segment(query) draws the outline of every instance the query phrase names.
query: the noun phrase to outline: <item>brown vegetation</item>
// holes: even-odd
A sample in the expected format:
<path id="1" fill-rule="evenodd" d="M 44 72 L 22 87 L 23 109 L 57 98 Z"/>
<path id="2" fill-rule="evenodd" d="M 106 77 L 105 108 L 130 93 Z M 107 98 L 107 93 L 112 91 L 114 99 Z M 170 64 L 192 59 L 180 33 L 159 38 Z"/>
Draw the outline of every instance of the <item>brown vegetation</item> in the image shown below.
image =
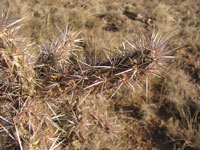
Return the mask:
<path id="1" fill-rule="evenodd" d="M 113 0 L 109 1 L 103 0 L 41 0 L 14 0 L 6 1 L 2 0 L 0 24 L 0 143 L 0 150 L 76 150 L 81 149 L 86 150 L 151 150 L 200 150 L 200 85 L 200 45 L 199 41 L 200 29 L 200 2 L 194 0 L 176 1 L 170 0 L 165 2 L 160 0 L 150 1 Z"/>

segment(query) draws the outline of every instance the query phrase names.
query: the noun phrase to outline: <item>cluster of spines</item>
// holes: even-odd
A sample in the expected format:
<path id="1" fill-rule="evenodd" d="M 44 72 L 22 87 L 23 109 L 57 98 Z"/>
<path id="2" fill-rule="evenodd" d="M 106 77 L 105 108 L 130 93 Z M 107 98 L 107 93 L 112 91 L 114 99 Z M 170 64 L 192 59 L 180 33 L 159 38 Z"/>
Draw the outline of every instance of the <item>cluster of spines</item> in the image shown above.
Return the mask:
<path id="1" fill-rule="evenodd" d="M 128 45 L 127 48 L 123 43 L 123 47 L 115 50 L 104 50 L 107 60 L 89 64 L 82 61 L 76 53 L 77 53 L 76 49 L 80 47 L 76 44 L 83 41 L 78 38 L 79 32 L 73 33 L 68 27 L 64 33 L 59 29 L 61 33 L 61 37 L 57 40 L 46 45 L 40 47 L 38 56 L 33 56 L 27 51 L 28 45 L 24 45 L 20 42 L 16 40 L 14 34 L 20 27 L 11 27 L 23 19 L 21 19 L 9 24 L 5 23 L 1 23 L 0 32 L 0 65 L 1 77 L 4 78 L 0 83 L 0 92 L 1 99 L 6 97 L 13 101 L 23 99 L 27 100 L 21 104 L 25 105 L 25 104 L 30 96 L 41 97 L 37 93 L 43 92 L 51 94 L 51 92 L 56 93 L 56 96 L 60 96 L 64 93 L 82 93 L 85 91 L 90 90 L 89 94 L 94 93 L 104 92 L 115 87 L 118 90 L 124 84 L 134 89 L 135 85 L 139 85 L 139 82 L 149 75 L 159 75 L 159 70 L 164 67 L 165 59 L 168 58 L 173 58 L 173 56 L 166 56 L 174 50 L 169 50 L 166 46 L 169 40 L 169 36 L 162 36 L 154 31 L 151 37 L 143 37 L 135 42 L 128 39 L 127 41 Z M 104 116 L 98 113 L 90 115 L 98 122 L 100 122 L 101 127 L 106 129 L 109 128 L 108 132 L 112 133 L 112 126 L 108 121 L 102 119 Z M 73 129 L 78 131 L 76 133 L 82 140 L 86 139 L 85 134 L 79 126 L 79 123 L 73 123 L 78 125 Z M 79 122 L 85 127 L 87 124 L 84 117 Z M 21 140 L 17 134 L 19 144 L 21 144 Z M 108 55 L 107 52 L 111 53 L 112 56 Z M 32 57 L 36 57 L 33 60 Z"/>
<path id="2" fill-rule="evenodd" d="M 104 50 L 112 53 L 112 57 L 105 52 L 107 61 L 98 62 L 91 64 L 86 63 L 79 59 L 76 55 L 72 53 L 72 49 L 67 49 L 63 48 L 60 50 L 59 48 L 55 49 L 56 44 L 54 44 L 47 49 L 45 49 L 49 52 L 44 55 L 44 53 L 41 54 L 37 62 L 39 66 L 45 66 L 46 70 L 42 70 L 43 67 L 41 67 L 39 72 L 40 74 L 44 72 L 45 80 L 46 80 L 44 84 L 46 89 L 59 86 L 69 92 L 74 91 L 82 91 L 90 88 L 94 92 L 105 91 L 112 88 L 120 87 L 124 84 L 129 86 L 133 88 L 138 85 L 139 81 L 143 79 L 150 74 L 158 76 L 160 74 L 159 70 L 163 68 L 167 58 L 173 58 L 173 56 L 165 56 L 174 50 L 170 50 L 165 46 L 168 42 L 169 38 L 168 36 L 162 36 L 159 34 L 154 32 L 151 37 L 144 37 L 134 42 L 127 40 L 128 45 L 127 49 L 124 43 L 123 48 L 117 49 L 119 51 Z M 58 55 L 63 50 L 70 55 Z M 73 38 L 73 42 L 80 41 Z M 70 37 L 74 37 L 69 35 L 68 35 Z M 61 63 L 60 61 L 64 61 Z"/>
<path id="3" fill-rule="evenodd" d="M 34 88 L 32 83 L 34 78 L 34 71 L 31 66 L 31 56 L 28 51 L 29 46 L 24 43 L 19 39 L 17 39 L 15 35 L 16 33 L 20 28 L 20 26 L 14 27 L 13 26 L 17 24 L 19 22 L 24 19 L 24 18 L 16 20 L 12 23 L 8 23 L 7 18 L 2 18 L 5 16 L 1 16 L 1 20 L 0 35 L 0 67 L 2 75 L 1 87 L 1 91 L 4 96 L 7 95 L 11 95 L 9 96 L 12 100 L 15 97 L 20 97 L 20 95 L 29 95 L 31 91 L 32 93 Z"/>
<path id="4" fill-rule="evenodd" d="M 124 84 L 133 88 L 137 85 L 139 81 L 150 75 L 154 75 L 159 76 L 159 70 L 163 68 L 166 58 L 173 58 L 173 56 L 166 56 L 174 50 L 169 50 L 166 46 L 170 38 L 168 35 L 164 36 L 154 32 L 150 38 L 142 36 L 134 42 L 128 39 L 127 41 L 128 45 L 127 47 L 123 43 L 123 47 L 116 50 L 104 50 L 107 60 L 90 64 L 83 62 L 76 54 L 76 49 L 79 48 L 78 43 L 82 42 L 82 39 L 77 38 L 80 32 L 74 33 L 67 27 L 65 32 L 63 32 L 58 28 L 61 33 L 61 37 L 51 43 L 40 47 L 39 56 L 36 57 L 35 62 L 31 62 L 31 55 L 26 52 L 27 45 L 24 49 L 19 42 L 15 40 L 14 35 L 15 31 L 20 27 L 13 28 L 9 28 L 23 19 L 20 19 L 9 25 L 3 24 L 1 26 L 0 40 L 1 48 L 0 55 L 1 53 L 1 67 L 4 71 L 6 66 L 12 75 L 16 76 L 18 82 L 22 83 L 23 87 L 30 88 L 30 84 L 32 83 L 41 90 L 46 91 L 59 88 L 68 92 L 76 91 L 77 92 L 89 89 L 93 92 L 102 92 L 112 88 L 117 88 L 118 89 Z M 33 87 L 31 85 L 32 91 L 37 90 Z M 109 56 L 107 52 L 111 53 L 113 56 Z"/>

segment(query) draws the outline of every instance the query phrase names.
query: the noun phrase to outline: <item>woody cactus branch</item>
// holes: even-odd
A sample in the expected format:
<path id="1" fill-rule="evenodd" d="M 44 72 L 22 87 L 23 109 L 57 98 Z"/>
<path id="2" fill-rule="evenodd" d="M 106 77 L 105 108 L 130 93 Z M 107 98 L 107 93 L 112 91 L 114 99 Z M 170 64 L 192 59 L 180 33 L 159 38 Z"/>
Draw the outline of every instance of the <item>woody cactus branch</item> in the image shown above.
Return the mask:
<path id="1" fill-rule="evenodd" d="M 128 39 L 127 42 L 128 46 L 126 47 L 124 43 L 122 48 L 116 49 L 119 51 L 104 50 L 112 53 L 112 57 L 105 52 L 107 60 L 101 62 L 97 62 L 93 64 L 88 64 L 80 60 L 77 56 L 73 55 L 65 57 L 64 59 L 66 63 L 61 66 L 55 66 L 56 61 L 64 60 L 63 59 L 62 55 L 57 55 L 58 52 L 54 52 L 55 47 L 49 48 L 48 53 L 45 58 L 41 55 L 38 60 L 41 64 L 45 65 L 47 70 L 46 71 L 40 70 L 42 72 L 49 73 L 46 76 L 46 89 L 58 87 L 62 89 L 62 88 L 69 92 L 76 91 L 83 91 L 89 89 L 94 92 L 101 92 L 109 89 L 118 87 L 119 88 L 124 84 L 129 86 L 133 88 L 140 81 L 149 75 L 154 75 L 158 76 L 160 74 L 160 70 L 165 67 L 166 60 L 173 58 L 173 56 L 167 56 L 173 51 L 177 49 L 170 50 L 167 46 L 169 39 L 170 39 L 168 35 L 164 36 L 154 32 L 151 37 L 142 37 L 138 40 L 134 42 Z M 74 38 L 73 43 L 77 42 Z M 69 54 L 70 50 L 71 49 L 67 49 Z"/>

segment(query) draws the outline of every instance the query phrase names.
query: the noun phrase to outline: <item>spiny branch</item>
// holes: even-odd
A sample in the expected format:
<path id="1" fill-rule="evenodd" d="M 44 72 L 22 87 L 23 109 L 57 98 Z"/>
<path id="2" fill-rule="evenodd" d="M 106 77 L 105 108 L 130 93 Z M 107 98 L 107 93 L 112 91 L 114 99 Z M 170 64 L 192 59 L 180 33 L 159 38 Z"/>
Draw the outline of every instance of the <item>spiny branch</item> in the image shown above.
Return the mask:
<path id="1" fill-rule="evenodd" d="M 167 59 L 173 58 L 173 56 L 166 56 L 172 51 L 165 47 L 169 40 L 169 36 L 162 36 L 157 33 L 153 33 L 151 38 L 147 37 L 142 37 L 138 40 L 134 42 L 127 40 L 128 46 L 128 49 L 124 44 L 123 48 L 119 48 L 117 52 L 110 50 L 106 50 L 113 54 L 112 58 L 106 54 L 107 61 L 97 62 L 93 64 L 88 64 L 78 59 L 79 58 L 72 54 L 64 58 L 56 52 L 54 52 L 54 48 L 49 48 L 50 51 L 46 57 L 41 60 L 42 55 L 39 57 L 38 62 L 45 67 L 40 67 L 40 74 L 45 77 L 45 82 L 42 84 L 46 85 L 46 89 L 59 86 L 59 88 L 63 88 L 69 92 L 74 91 L 81 91 L 85 90 L 90 89 L 95 92 L 104 91 L 113 88 L 117 87 L 122 84 L 124 84 L 133 88 L 137 83 L 149 75 L 159 75 L 159 69 L 165 65 Z M 65 63 L 60 66 L 56 65 L 56 61 L 63 59 Z M 70 53 L 69 49 L 67 49 L 68 53 Z M 75 44 L 75 39 L 73 41 Z"/>

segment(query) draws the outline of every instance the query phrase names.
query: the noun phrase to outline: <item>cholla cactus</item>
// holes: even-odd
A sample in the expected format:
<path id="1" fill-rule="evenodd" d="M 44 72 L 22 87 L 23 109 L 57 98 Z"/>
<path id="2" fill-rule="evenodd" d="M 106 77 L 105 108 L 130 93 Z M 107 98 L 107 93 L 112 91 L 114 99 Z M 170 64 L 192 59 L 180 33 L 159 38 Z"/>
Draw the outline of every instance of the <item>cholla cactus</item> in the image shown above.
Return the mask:
<path id="1" fill-rule="evenodd" d="M 50 70 L 55 70 L 53 74 L 52 74 L 46 78 L 48 83 L 53 83 L 48 85 L 48 87 L 53 87 L 57 86 L 62 87 L 69 92 L 74 91 L 82 91 L 88 89 L 94 92 L 102 92 L 108 89 L 115 88 L 119 89 L 123 84 L 127 85 L 133 88 L 137 85 L 139 81 L 143 79 L 150 74 L 159 76 L 160 72 L 159 70 L 163 68 L 167 58 L 173 58 L 173 56 L 168 56 L 169 53 L 176 49 L 170 50 L 166 46 L 170 38 L 166 35 L 167 36 L 162 36 L 159 34 L 154 32 L 151 37 L 152 38 L 142 36 L 139 40 L 133 42 L 129 39 L 127 40 L 128 46 L 127 48 L 123 43 L 123 48 L 119 48 L 118 51 L 119 52 L 107 50 L 114 55 L 112 57 L 106 54 L 107 61 L 97 62 L 93 64 L 88 64 L 82 61 L 76 57 L 69 59 L 69 57 L 64 61 L 68 62 L 60 68 L 60 70 L 54 68 Z M 48 57 L 46 58 L 43 57 L 43 65 L 47 65 L 45 63 L 51 60 L 51 64 L 60 59 L 63 60 L 60 56 L 58 58 L 57 52 L 54 52 L 55 47 L 50 47 L 48 50 Z M 38 58 L 38 62 L 41 62 L 42 55 Z M 49 72 L 50 71 L 44 71 Z"/>
<path id="2" fill-rule="evenodd" d="M 74 50 L 75 52 L 75 50 L 80 48 L 76 43 L 82 42 L 82 39 L 78 39 L 77 36 L 81 33 L 79 32 L 72 32 L 66 25 L 66 30 L 67 31 L 63 32 L 58 28 L 60 30 L 61 34 L 60 38 L 57 39 L 57 40 L 45 45 L 41 47 L 40 46 L 40 51 L 37 62 L 36 63 L 35 70 L 38 74 L 39 79 L 42 79 L 42 82 L 40 82 L 40 86 L 45 88 L 46 89 L 50 89 L 57 86 L 59 81 L 59 78 L 65 74 L 66 74 L 67 68 L 70 64 L 69 59 L 72 55 L 75 56 Z"/>
<path id="3" fill-rule="evenodd" d="M 25 94 L 24 92 L 28 90 L 28 93 L 33 92 L 33 84 L 34 72 L 31 66 L 31 55 L 27 50 L 29 46 L 25 44 L 20 40 L 22 39 L 17 39 L 15 35 L 18 30 L 19 30 L 20 26 L 14 27 L 13 26 L 17 24 L 19 22 L 25 18 L 18 19 L 10 23 L 7 16 L 4 16 L 2 13 L 0 20 L 1 20 L 0 33 L 0 66 L 2 74 L 1 80 L 2 78 L 1 84 L 4 86 L 1 86 L 1 91 L 5 94 L 12 94 L 16 96 L 18 95 Z M 8 89 L 13 89 L 13 90 L 8 91 L 10 90 Z M 13 88 L 17 88 L 15 90 Z"/>
<path id="4" fill-rule="evenodd" d="M 105 54 L 106 60 L 89 64 L 81 60 L 77 54 L 76 50 L 79 49 L 78 43 L 82 42 L 82 39 L 78 38 L 80 32 L 73 32 L 67 27 L 64 33 L 58 28 L 61 33 L 60 38 L 39 48 L 39 57 L 35 56 L 32 60 L 33 55 L 28 50 L 29 46 L 16 38 L 15 34 L 21 26 L 13 27 L 24 18 L 16 20 L 10 23 L 7 16 L 2 15 L 0 18 L 0 99 L 5 99 L 21 105 L 16 112 L 21 112 L 15 114 L 15 119 L 8 121 L 2 117 L 4 120 L 13 125 L 12 132 L 16 131 L 15 137 L 10 133 L 8 127 L 2 127 L 12 139 L 17 139 L 21 149 L 26 144 L 32 147 L 31 141 L 38 146 L 36 140 L 41 135 L 45 135 L 47 138 L 38 140 L 44 142 L 44 147 L 48 147 L 52 150 L 65 140 L 59 142 L 60 134 L 66 134 L 70 128 L 68 138 L 75 133 L 79 140 L 83 142 L 87 141 L 88 132 L 91 119 L 95 120 L 96 124 L 108 134 L 116 136 L 115 125 L 108 117 L 106 112 L 102 112 L 98 110 L 99 104 L 86 104 L 88 109 L 85 113 L 83 110 L 75 110 L 74 107 L 80 108 L 88 96 L 93 93 L 101 93 L 113 88 L 117 91 L 124 85 L 134 88 L 141 81 L 151 75 L 159 75 L 161 70 L 165 65 L 167 59 L 173 58 L 173 56 L 168 56 L 174 49 L 170 50 L 167 46 L 169 39 L 169 35 L 163 36 L 154 32 L 151 37 L 141 36 L 138 40 L 134 41 L 127 39 L 127 44 L 123 44 L 122 48 L 114 50 L 104 50 Z M 73 102 L 68 104 L 70 109 L 66 108 L 68 116 L 66 118 L 69 124 L 66 128 L 66 131 L 62 129 L 62 122 L 58 119 L 64 115 L 62 111 L 58 116 L 56 112 L 60 108 L 56 106 L 56 100 L 58 105 L 62 105 L 65 97 L 69 96 L 68 92 L 78 96 L 79 102 L 71 98 Z M 23 132 L 18 132 L 18 130 L 25 130 L 24 127 L 29 127 L 29 134 L 25 135 Z M 80 93 L 90 90 L 81 101 Z M 54 140 L 50 146 L 51 142 L 46 142 L 48 139 L 47 132 L 50 132 L 49 137 Z M 39 134 L 38 130 L 46 129 L 46 123 L 49 129 Z M 47 95 L 40 94 L 44 92 L 49 94 Z M 56 98 L 51 95 L 52 93 L 56 95 Z M 26 135 L 28 138 L 21 138 Z M 93 109 L 89 106 L 95 106 Z M 70 116 L 69 110 L 72 112 Z M 111 53 L 108 56 L 107 52 Z M 25 139 L 29 142 L 23 140 Z"/>
<path id="5" fill-rule="evenodd" d="M 48 92 L 50 98 L 52 93 L 59 97 L 60 96 L 75 92 L 79 97 L 79 93 L 89 90 L 87 96 L 92 93 L 104 92 L 110 89 L 114 88 L 117 90 L 124 85 L 134 88 L 140 81 L 151 75 L 159 75 L 159 70 L 163 68 L 168 58 L 173 58 L 173 56 L 169 56 L 167 55 L 176 49 L 169 50 L 166 46 L 169 40 L 169 36 L 162 36 L 159 34 L 154 32 L 151 37 L 142 37 L 134 42 L 128 39 L 127 44 L 123 44 L 123 47 L 116 50 L 104 50 L 107 59 L 103 61 L 90 64 L 83 62 L 76 54 L 76 50 L 80 48 L 77 43 L 83 42 L 78 38 L 79 32 L 74 33 L 67 28 L 65 32 L 61 32 L 61 37 L 57 40 L 40 48 L 39 56 L 33 61 L 31 52 L 27 51 L 28 46 L 16 39 L 14 35 L 19 28 L 20 27 L 10 27 L 23 19 L 20 19 L 10 24 L 3 20 L 2 21 L 0 29 L 0 72 L 1 81 L 0 94 L 13 100 L 25 100 L 30 105 L 32 100 L 32 107 L 26 107 L 34 110 L 33 113 L 37 116 L 43 112 L 37 108 L 41 102 L 31 97 L 44 98 L 41 92 Z M 80 112 L 80 116 L 73 115 L 73 120 L 69 120 L 70 136 L 73 131 L 80 141 L 84 142 L 87 140 L 88 122 L 89 118 L 93 118 L 101 128 L 110 134 L 116 136 L 114 124 L 107 117 L 107 115 L 94 110 L 94 109 L 89 112 L 90 116 Z M 24 141 L 19 138 L 23 135 L 18 134 L 19 123 L 14 121 L 17 139 L 21 149 L 22 149 Z M 27 115 L 31 110 L 27 109 L 23 112 L 21 108 L 21 119 L 24 125 L 29 126 L 35 126 L 23 119 L 23 113 L 27 111 Z M 52 119 L 50 123 L 61 132 L 64 132 Z M 44 101 L 53 113 L 49 116 L 53 115 L 57 116 L 55 112 L 47 102 L 49 99 Z M 54 147 L 55 143 L 58 142 L 59 136 L 58 136 L 51 147 Z M 51 130 L 53 134 L 52 133 L 51 137 L 58 135 Z M 106 52 L 111 52 L 112 56 L 108 55 Z M 40 119 L 38 119 L 36 124 L 40 124 Z M 15 118 L 20 117 L 19 113 Z M 36 131 L 34 135 L 38 135 Z M 77 105 L 74 102 L 73 105 Z M 25 104 L 24 102 L 22 109 Z M 82 100 L 81 105 L 84 100 Z"/>
<path id="6" fill-rule="evenodd" d="M 20 112 L 23 108 L 29 96 L 33 95 L 34 91 L 34 72 L 31 61 L 32 56 L 28 50 L 29 46 L 23 42 L 21 38 L 18 39 L 16 35 L 17 32 L 21 27 L 16 25 L 26 17 L 12 21 L 8 17 L 9 9 L 6 14 L 1 12 L 0 17 L 0 100 L 5 103 L 2 103 L 1 107 L 5 113 L 0 117 L 3 118 L 4 122 L 1 122 L 1 130 L 5 131 L 15 142 L 18 141 L 21 148 L 21 142 L 19 137 L 17 127 L 16 132 L 17 138 L 15 139 L 12 133 L 15 131 L 14 126 L 14 121 L 10 114 L 14 116 L 17 115 L 13 112 Z M 9 110 L 6 111 L 7 107 L 4 106 L 9 105 Z M 4 146 L 4 141 L 2 141 L 2 142 Z M 16 111 L 15 108 L 19 110 Z M 17 104 L 17 107 L 14 106 Z M 1 112 L 2 114 L 2 109 Z"/>

